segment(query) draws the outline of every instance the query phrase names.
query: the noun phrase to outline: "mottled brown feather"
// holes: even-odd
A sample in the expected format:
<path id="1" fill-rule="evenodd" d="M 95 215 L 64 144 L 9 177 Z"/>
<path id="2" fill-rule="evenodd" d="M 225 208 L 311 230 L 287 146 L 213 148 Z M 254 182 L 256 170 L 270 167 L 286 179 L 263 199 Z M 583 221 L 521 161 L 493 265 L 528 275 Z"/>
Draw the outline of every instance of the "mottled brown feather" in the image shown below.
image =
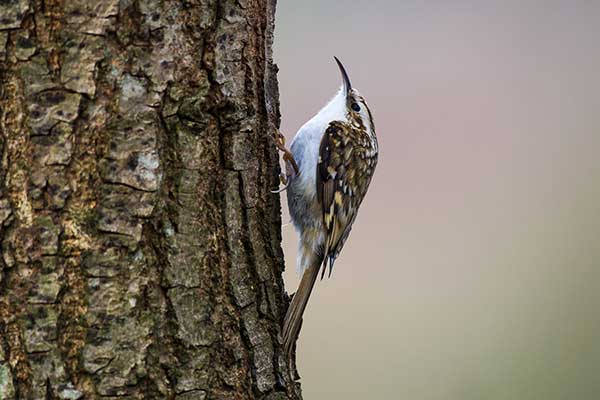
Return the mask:
<path id="1" fill-rule="evenodd" d="M 329 261 L 330 275 L 335 259 L 339 254 L 348 236 L 360 205 L 365 195 L 372 177 L 377 160 L 377 141 L 370 137 L 362 125 L 351 122 L 332 121 L 321 139 L 317 172 L 317 194 L 322 208 L 324 225 L 326 232 L 326 240 L 325 257 L 323 265 L 322 278 Z"/>

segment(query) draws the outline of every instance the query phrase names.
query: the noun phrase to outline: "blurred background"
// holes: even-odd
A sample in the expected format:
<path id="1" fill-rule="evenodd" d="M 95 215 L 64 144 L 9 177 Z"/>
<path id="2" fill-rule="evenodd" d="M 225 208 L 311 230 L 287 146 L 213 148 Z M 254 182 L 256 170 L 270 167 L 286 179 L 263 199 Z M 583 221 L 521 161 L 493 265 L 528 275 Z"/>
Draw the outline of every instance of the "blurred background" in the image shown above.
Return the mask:
<path id="1" fill-rule="evenodd" d="M 375 118 L 380 147 L 379 166 L 353 229 L 331 278 L 317 283 L 300 336 L 298 360 L 305 399 L 515 400 L 600 400 L 600 1 L 371 1 L 280 0 L 277 8 L 275 54 L 279 75 L 284 132 L 290 142 L 297 129 L 333 96 L 341 81 L 332 56 L 342 59 L 354 84 L 366 98 Z M 295 267 L 297 237 L 291 225 L 283 227 L 287 290 L 294 293 L 298 282 Z"/>

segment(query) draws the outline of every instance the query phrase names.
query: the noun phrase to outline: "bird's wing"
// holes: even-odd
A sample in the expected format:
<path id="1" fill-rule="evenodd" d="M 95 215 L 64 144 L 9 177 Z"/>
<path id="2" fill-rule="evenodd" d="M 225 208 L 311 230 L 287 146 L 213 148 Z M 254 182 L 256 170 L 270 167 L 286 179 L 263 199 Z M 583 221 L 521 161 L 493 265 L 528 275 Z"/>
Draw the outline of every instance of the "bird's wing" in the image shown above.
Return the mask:
<path id="1" fill-rule="evenodd" d="M 345 122 L 335 121 L 330 123 L 321 140 L 317 170 L 317 195 L 321 205 L 323 214 L 323 222 L 326 233 L 325 254 L 323 269 L 321 277 L 323 277 L 328 260 L 330 276 L 334 262 L 342 248 L 349 234 L 360 204 L 367 190 L 375 165 L 370 163 L 376 163 L 376 154 L 374 160 L 369 161 L 369 165 L 366 169 L 365 156 L 370 152 L 366 141 L 359 137 L 360 133 Z"/>

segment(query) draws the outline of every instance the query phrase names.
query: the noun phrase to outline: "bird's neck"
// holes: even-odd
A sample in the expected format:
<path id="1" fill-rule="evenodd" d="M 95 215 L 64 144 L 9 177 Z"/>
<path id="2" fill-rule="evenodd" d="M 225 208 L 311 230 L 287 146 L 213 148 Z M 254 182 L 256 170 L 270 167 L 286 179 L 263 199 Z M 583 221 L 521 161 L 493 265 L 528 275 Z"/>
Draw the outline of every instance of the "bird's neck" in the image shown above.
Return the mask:
<path id="1" fill-rule="evenodd" d="M 341 88 L 332 99 L 317 113 L 313 119 L 318 123 L 322 123 L 323 127 L 327 127 L 331 121 L 337 121 L 348 122 L 348 117 L 346 111 L 346 97 L 344 92 L 342 88 Z"/>

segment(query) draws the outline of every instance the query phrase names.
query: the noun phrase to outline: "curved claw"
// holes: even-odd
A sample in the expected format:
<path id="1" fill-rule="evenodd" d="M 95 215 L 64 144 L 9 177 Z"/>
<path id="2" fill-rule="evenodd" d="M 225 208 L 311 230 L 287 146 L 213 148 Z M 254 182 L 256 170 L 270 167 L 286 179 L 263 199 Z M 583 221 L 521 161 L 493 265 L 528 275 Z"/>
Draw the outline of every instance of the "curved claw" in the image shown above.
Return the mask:
<path id="1" fill-rule="evenodd" d="M 279 194 L 283 192 L 289 188 L 290 182 L 289 182 L 282 187 L 282 188 L 275 190 L 271 190 L 271 193 L 275 194 Z"/>
<path id="2" fill-rule="evenodd" d="M 271 193 L 275 194 L 279 194 L 287 190 L 289 186 L 291 181 L 295 176 L 299 174 L 299 168 L 294 158 L 292 153 L 285 147 L 285 137 L 281 132 L 277 130 L 276 133 L 276 145 L 279 150 L 283 153 L 283 160 L 285 161 L 286 165 L 287 176 L 282 175 L 280 176 L 281 182 L 285 186 L 276 190 L 272 190 Z"/>
<path id="3" fill-rule="evenodd" d="M 297 175 L 292 172 L 292 174 L 287 176 L 283 176 L 283 173 L 280 177 L 281 183 L 285 184 L 284 185 L 283 187 L 276 190 L 272 190 L 271 193 L 278 194 L 283 192 L 288 189 L 289 186 L 292 180 L 292 179 Z"/>

